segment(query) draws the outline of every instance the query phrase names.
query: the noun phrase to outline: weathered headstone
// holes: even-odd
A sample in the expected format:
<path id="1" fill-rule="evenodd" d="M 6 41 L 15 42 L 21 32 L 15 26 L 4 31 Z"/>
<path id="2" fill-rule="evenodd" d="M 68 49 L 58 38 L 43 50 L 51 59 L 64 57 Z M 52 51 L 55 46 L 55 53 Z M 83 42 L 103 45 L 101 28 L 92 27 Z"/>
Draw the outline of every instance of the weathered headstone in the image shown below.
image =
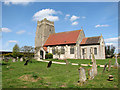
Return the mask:
<path id="1" fill-rule="evenodd" d="M 109 60 L 108 69 L 109 72 L 111 69 L 111 60 Z"/>
<path id="2" fill-rule="evenodd" d="M 88 70 L 88 79 L 90 80 L 94 79 L 94 72 L 92 68 Z"/>
<path id="3" fill-rule="evenodd" d="M 117 61 L 117 53 L 115 56 L 115 61 L 114 68 L 116 68 L 117 69 L 119 65 Z"/>
<path id="4" fill-rule="evenodd" d="M 12 62 L 15 62 L 15 59 L 13 58 Z"/>
<path id="5" fill-rule="evenodd" d="M 67 59 L 64 59 L 64 60 L 66 63 L 67 66 L 69 63 Z"/>
<path id="6" fill-rule="evenodd" d="M 52 61 L 48 61 L 50 62 L 48 63 L 47 68 L 51 67 Z"/>
<path id="7" fill-rule="evenodd" d="M 17 56 L 16 61 L 18 61 L 18 57 Z"/>
<path id="8" fill-rule="evenodd" d="M 27 65 L 29 61 L 30 60 L 27 60 L 24 65 Z"/>
<path id="9" fill-rule="evenodd" d="M 103 70 L 103 74 L 105 72 L 107 65 L 107 63 L 106 63 Z"/>
<path id="10" fill-rule="evenodd" d="M 82 67 L 81 67 L 78 69 L 79 73 L 79 81 L 78 82 L 81 87 L 86 81 L 86 76 L 85 69 Z"/>
<path id="11" fill-rule="evenodd" d="M 92 66 L 94 74 L 95 77 L 97 74 L 97 69 L 96 60 L 94 56 L 94 54 L 92 54 L 92 62 L 93 62 Z"/>
<path id="12" fill-rule="evenodd" d="M 20 61 L 23 61 L 23 58 L 20 58 Z"/>

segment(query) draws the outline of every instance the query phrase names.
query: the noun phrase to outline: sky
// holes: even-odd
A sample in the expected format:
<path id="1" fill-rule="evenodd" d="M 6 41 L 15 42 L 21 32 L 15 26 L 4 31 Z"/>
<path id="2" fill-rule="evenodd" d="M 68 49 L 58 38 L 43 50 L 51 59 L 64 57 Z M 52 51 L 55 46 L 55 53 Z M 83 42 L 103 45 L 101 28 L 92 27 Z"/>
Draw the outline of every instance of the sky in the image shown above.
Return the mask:
<path id="1" fill-rule="evenodd" d="M 21 47 L 26 45 L 29 46 L 33 46 L 34 48 L 35 40 L 35 36 L 37 24 L 37 21 L 46 18 L 51 21 L 54 21 L 55 31 L 56 33 L 61 32 L 77 30 L 80 30 L 82 27 L 86 37 L 100 36 L 102 34 L 103 37 L 106 45 L 113 45 L 116 47 L 116 51 L 117 53 L 118 45 L 118 3 L 116 2 L 26 2 L 28 3 L 22 2 L 14 2 L 10 1 L 12 2 L 7 2 L 8 1 L 2 2 L 2 50 L 4 50 L 11 51 L 13 47 L 16 43 Z"/>

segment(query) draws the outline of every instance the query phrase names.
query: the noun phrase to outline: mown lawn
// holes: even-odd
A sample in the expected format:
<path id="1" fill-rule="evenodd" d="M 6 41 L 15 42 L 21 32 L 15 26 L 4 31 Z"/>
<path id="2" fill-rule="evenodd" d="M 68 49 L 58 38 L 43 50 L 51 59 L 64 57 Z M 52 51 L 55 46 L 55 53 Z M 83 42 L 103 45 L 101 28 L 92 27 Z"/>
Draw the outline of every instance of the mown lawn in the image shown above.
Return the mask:
<path id="1" fill-rule="evenodd" d="M 117 88 L 118 86 L 118 70 L 113 68 L 111 68 L 111 71 L 105 71 L 104 75 L 102 72 L 104 68 L 98 67 L 98 75 L 93 79 L 95 80 L 88 80 L 83 86 L 79 86 L 78 87 L 77 82 L 79 79 L 79 75 L 78 70 L 79 66 L 65 65 L 51 64 L 53 65 L 49 68 L 47 68 L 47 63 L 43 62 L 33 61 L 33 63 L 31 63 L 29 62 L 27 66 L 24 66 L 24 63 L 26 62 L 19 62 L 21 61 L 15 62 L 8 61 L 10 62 L 7 63 L 3 62 L 2 69 L 2 87 L 5 88 Z M 114 77 L 114 81 L 108 81 L 108 75 L 113 75 Z M 86 70 L 86 75 L 88 78 L 88 69 L 91 67 L 84 67 Z"/>
<path id="2" fill-rule="evenodd" d="M 88 64 L 93 60 L 89 59 L 66 59 L 71 63 L 75 63 L 84 64 Z M 111 64 L 114 65 L 115 63 L 115 59 L 114 58 L 110 58 L 110 59 L 98 59 L 96 60 L 96 64 L 105 65 L 105 64 L 110 62 L 108 61 L 111 60 Z M 47 60 L 51 61 L 49 60 L 60 62 L 66 62 L 64 60 L 50 59 L 45 59 Z"/>

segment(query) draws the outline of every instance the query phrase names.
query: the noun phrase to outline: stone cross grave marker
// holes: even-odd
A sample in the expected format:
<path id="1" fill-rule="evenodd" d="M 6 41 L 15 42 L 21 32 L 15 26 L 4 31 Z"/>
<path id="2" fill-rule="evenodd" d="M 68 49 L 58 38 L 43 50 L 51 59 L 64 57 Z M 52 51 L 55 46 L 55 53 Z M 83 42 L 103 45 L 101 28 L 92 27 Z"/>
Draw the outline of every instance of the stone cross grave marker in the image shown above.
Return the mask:
<path id="1" fill-rule="evenodd" d="M 109 60 L 108 69 L 109 72 L 111 69 L 111 60 Z"/>
<path id="2" fill-rule="evenodd" d="M 93 62 L 92 66 L 94 74 L 95 77 L 97 74 L 97 69 L 96 60 L 94 56 L 94 54 L 92 54 L 92 62 Z"/>
<path id="3" fill-rule="evenodd" d="M 23 61 L 23 58 L 20 58 L 20 61 Z"/>
<path id="4" fill-rule="evenodd" d="M 78 80 L 79 84 L 80 85 L 82 86 L 86 81 L 86 76 L 85 69 L 82 67 L 81 67 L 78 69 L 79 73 L 79 82 Z"/>
<path id="5" fill-rule="evenodd" d="M 51 67 L 52 61 L 48 61 L 50 62 L 48 63 L 47 68 Z"/>
<path id="6" fill-rule="evenodd" d="M 107 63 L 106 63 L 103 70 L 103 74 L 105 72 L 107 65 Z"/>
<path id="7" fill-rule="evenodd" d="M 88 70 L 88 79 L 90 80 L 94 79 L 94 72 L 92 68 Z"/>
<path id="8" fill-rule="evenodd" d="M 115 56 L 115 61 L 114 68 L 116 68 L 117 69 L 119 65 L 117 61 L 117 53 Z"/>

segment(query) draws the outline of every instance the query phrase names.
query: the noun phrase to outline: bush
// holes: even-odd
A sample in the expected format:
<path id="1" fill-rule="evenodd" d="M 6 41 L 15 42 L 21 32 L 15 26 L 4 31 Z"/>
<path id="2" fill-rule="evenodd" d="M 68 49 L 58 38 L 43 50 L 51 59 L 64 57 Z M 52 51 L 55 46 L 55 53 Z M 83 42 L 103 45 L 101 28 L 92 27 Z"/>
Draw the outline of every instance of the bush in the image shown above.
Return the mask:
<path id="1" fill-rule="evenodd" d="M 53 59 L 53 54 L 49 53 L 48 52 L 45 56 L 45 59 Z"/>

